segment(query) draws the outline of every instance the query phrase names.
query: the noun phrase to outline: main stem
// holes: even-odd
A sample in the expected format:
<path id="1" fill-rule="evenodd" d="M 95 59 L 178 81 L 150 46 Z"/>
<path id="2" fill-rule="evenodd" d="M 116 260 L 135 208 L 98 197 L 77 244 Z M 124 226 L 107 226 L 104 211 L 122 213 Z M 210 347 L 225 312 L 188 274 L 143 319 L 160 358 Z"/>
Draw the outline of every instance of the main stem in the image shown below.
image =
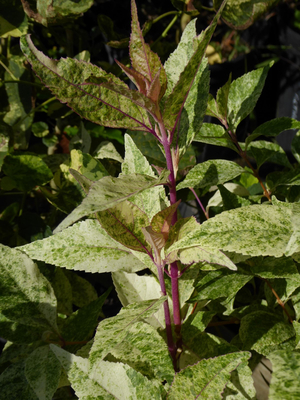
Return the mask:
<path id="1" fill-rule="evenodd" d="M 171 282 L 172 297 L 173 307 L 173 316 L 175 328 L 176 340 L 176 350 L 181 347 L 181 317 L 180 313 L 179 290 L 178 285 L 179 271 L 178 266 L 176 261 L 170 265 L 171 271 L 170 270 Z M 177 202 L 176 193 L 176 180 L 173 162 L 171 151 L 171 144 L 167 134 L 164 126 L 163 121 L 159 121 L 159 126 L 162 140 L 162 144 L 164 148 L 166 157 L 167 167 L 170 172 L 169 179 L 170 197 L 170 201 L 171 205 Z M 172 225 L 177 222 L 177 215 L 175 212 L 172 221 Z"/>

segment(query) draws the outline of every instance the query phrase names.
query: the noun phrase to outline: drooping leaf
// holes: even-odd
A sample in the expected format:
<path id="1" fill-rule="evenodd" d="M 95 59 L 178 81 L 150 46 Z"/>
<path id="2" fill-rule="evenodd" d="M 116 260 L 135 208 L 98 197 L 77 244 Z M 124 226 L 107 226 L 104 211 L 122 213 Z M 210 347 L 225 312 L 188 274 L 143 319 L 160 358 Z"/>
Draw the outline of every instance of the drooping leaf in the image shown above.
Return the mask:
<path id="1" fill-rule="evenodd" d="M 274 313 L 263 311 L 255 311 L 248 314 L 242 318 L 239 332 L 239 336 L 243 345 L 243 349 L 248 350 L 254 350 L 266 356 L 271 352 L 280 348 L 280 345 L 295 337 L 295 331 L 292 325 L 284 321 L 283 317 Z M 294 348 L 293 342 L 290 347 Z M 256 329 L 253 329 L 254 325 Z"/>
<path id="2" fill-rule="evenodd" d="M 40 272 L 38 268 L 29 257 L 18 250 L 1 245 L 0 250 L 0 256 L 1 292 L 0 310 L 4 316 L 12 321 L 25 325 L 34 326 L 38 328 L 42 327 L 46 330 L 57 332 L 58 330 L 56 323 L 56 299 L 52 287 L 46 279 Z"/>
<path id="3" fill-rule="evenodd" d="M 280 133 L 290 129 L 300 129 L 300 122 L 294 119 L 286 117 L 280 117 L 282 118 L 277 118 L 266 122 L 261 125 L 254 130 L 252 134 L 248 136 L 245 142 L 246 146 L 255 139 L 260 136 L 273 137 L 278 136 Z"/>
<path id="4" fill-rule="evenodd" d="M 166 299 L 166 297 L 161 297 L 157 300 L 148 300 L 137 303 L 133 303 L 121 309 L 120 313 L 114 317 L 106 319 L 100 322 L 97 329 L 93 345 L 90 351 L 90 362 L 95 365 L 101 360 L 105 358 L 108 353 L 116 346 L 123 341 L 127 334 L 127 330 L 135 323 L 140 320 L 144 320 L 151 316 L 161 308 L 163 303 Z"/>
<path id="5" fill-rule="evenodd" d="M 237 368 L 240 363 L 246 362 L 250 355 L 248 352 L 241 352 L 239 353 L 235 353 L 223 355 L 212 359 L 203 360 L 192 366 L 189 366 L 182 370 L 176 375 L 170 391 L 168 394 L 168 400 L 176 400 L 180 398 L 183 398 L 187 400 L 195 400 L 200 398 L 207 399 L 222 399 L 222 393 L 226 385 L 230 378 L 230 373 Z"/>
<path id="6" fill-rule="evenodd" d="M 199 245 L 200 246 L 220 249 L 226 251 L 230 251 L 245 255 L 256 256 L 264 255 L 280 257 L 284 254 L 288 256 L 298 252 L 299 241 L 297 224 L 292 224 L 299 212 L 296 204 L 293 204 L 288 207 L 280 206 L 256 205 L 248 206 L 224 212 L 206 221 L 193 232 L 189 233 L 186 237 L 173 244 L 168 251 L 170 252 L 181 249 Z M 294 238 L 292 243 L 291 239 L 292 235 Z"/>
<path id="7" fill-rule="evenodd" d="M 129 89 L 126 84 L 119 79 L 94 65 L 73 59 L 68 58 L 57 61 L 48 58 L 41 52 L 35 48 L 29 36 L 20 38 L 21 48 L 34 70 L 41 80 L 61 102 L 65 103 L 84 118 L 105 126 L 143 130 L 151 130 L 145 108 L 152 107 L 152 102 L 140 93 Z"/>
<path id="8" fill-rule="evenodd" d="M 96 220 L 87 220 L 80 222 L 66 230 L 41 241 L 36 241 L 21 247 L 21 249 L 33 258 L 55 265 L 69 269 L 78 270 L 83 270 L 89 272 L 109 272 L 123 270 L 130 272 L 139 270 L 145 267 L 132 255 L 128 249 L 110 237 Z"/>
<path id="9" fill-rule="evenodd" d="M 272 376 L 270 384 L 269 399 L 272 400 L 279 400 L 283 399 L 289 400 L 293 400 L 299 397 L 300 395 L 299 377 L 300 371 L 300 354 L 294 351 L 279 350 L 268 355 L 268 357 L 272 363 Z"/>
<path id="10" fill-rule="evenodd" d="M 52 350 L 66 371 L 69 379 L 76 395 L 82 400 L 87 399 L 94 400 L 98 399 L 109 400 L 148 400 L 150 398 L 154 400 L 161 400 L 160 391 L 145 377 L 126 364 L 118 363 L 113 363 L 106 361 L 99 360 L 92 366 L 88 359 L 76 356 L 65 351 L 56 346 L 51 345 Z M 117 379 L 112 379 L 112 377 L 117 377 Z"/>
<path id="11" fill-rule="evenodd" d="M 242 174 L 245 170 L 236 163 L 231 161 L 223 160 L 209 160 L 202 163 L 198 164 L 188 173 L 186 177 L 182 182 L 177 185 L 177 190 L 190 187 L 197 188 L 201 188 L 210 187 L 214 185 L 221 184 L 230 180 Z"/>
<path id="12" fill-rule="evenodd" d="M 287 156 L 282 147 L 275 143 L 259 140 L 260 141 L 251 142 L 247 149 L 247 155 L 254 158 L 257 164 L 257 169 L 259 169 L 263 164 L 267 162 L 271 162 L 277 164 L 290 168 L 292 167 L 289 161 Z"/>
<path id="13" fill-rule="evenodd" d="M 268 71 L 270 67 L 268 66 L 250 72 L 235 80 L 231 83 L 228 98 L 228 124 L 230 129 L 234 132 L 241 121 L 249 115 L 254 108 L 263 88 Z"/>
<path id="14" fill-rule="evenodd" d="M 61 365 L 47 344 L 47 346 L 40 347 L 35 350 L 26 358 L 25 363 L 25 373 L 26 379 L 33 390 L 39 399 L 52 400 L 54 394 L 58 386 L 61 374 Z"/>
<path id="15" fill-rule="evenodd" d="M 87 196 L 79 206 L 70 214 L 62 222 L 55 230 L 54 232 L 59 232 L 83 217 L 93 213 L 109 209 L 125 200 L 142 192 L 147 189 L 166 183 L 168 178 L 169 172 L 165 170 L 158 179 L 147 175 L 135 174 L 125 175 L 121 175 L 117 178 L 107 176 L 93 183 Z"/>
<path id="16" fill-rule="evenodd" d="M 41 158 L 36 156 L 30 155 L 9 155 L 5 157 L 2 169 L 5 174 L 12 180 L 13 187 L 23 191 L 28 191 L 37 186 L 45 184 L 51 180 L 53 176 L 51 171 Z"/>
<path id="17" fill-rule="evenodd" d="M 199 132 L 197 132 L 193 140 L 197 142 L 205 143 L 218 146 L 226 147 L 238 152 L 237 148 L 234 145 L 230 139 L 229 135 L 226 132 L 224 128 L 220 125 L 209 123 L 203 123 Z"/>

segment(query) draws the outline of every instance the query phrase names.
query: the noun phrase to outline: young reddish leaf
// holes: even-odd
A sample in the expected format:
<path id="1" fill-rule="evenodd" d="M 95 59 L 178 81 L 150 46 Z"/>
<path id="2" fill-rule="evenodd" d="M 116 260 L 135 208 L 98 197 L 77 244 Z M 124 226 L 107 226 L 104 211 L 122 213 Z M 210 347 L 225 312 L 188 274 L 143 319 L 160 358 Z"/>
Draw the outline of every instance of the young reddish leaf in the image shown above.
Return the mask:
<path id="1" fill-rule="evenodd" d="M 147 97 L 151 99 L 153 102 L 157 102 L 162 97 L 160 79 L 160 69 L 155 76 L 149 87 L 147 91 Z"/>
<path id="2" fill-rule="evenodd" d="M 153 217 L 151 222 L 151 226 L 156 232 L 160 232 L 165 235 L 167 240 L 172 220 L 174 215 L 177 211 L 177 209 L 180 203 L 180 200 L 158 213 Z"/>
<path id="3" fill-rule="evenodd" d="M 140 73 L 131 68 L 129 68 L 121 63 L 117 60 L 115 60 L 116 62 L 131 81 L 135 84 L 138 89 L 140 93 L 147 94 L 147 89 L 146 89 L 150 84 L 150 83 L 146 77 L 145 77 Z"/>
<path id="4" fill-rule="evenodd" d="M 165 71 L 161 62 L 157 54 L 151 50 L 149 45 L 145 43 L 143 36 L 142 31 L 139 24 L 136 5 L 134 0 L 131 0 L 132 20 L 131 26 L 132 30 L 130 40 L 130 45 L 129 47 L 132 66 L 135 70 L 143 75 L 151 84 L 154 79 L 159 70 L 159 79 L 161 87 L 160 92 L 160 97 L 162 97 L 165 92 L 167 84 L 167 80 Z"/>
<path id="5" fill-rule="evenodd" d="M 41 52 L 35 48 L 28 34 L 21 38 L 20 42 L 22 50 L 34 70 L 41 80 L 61 102 L 65 103 L 81 116 L 98 124 L 118 128 L 128 128 L 133 130 L 152 131 L 152 127 L 148 119 L 147 107 L 153 107 L 151 100 L 147 99 L 143 94 L 129 89 L 127 85 L 115 76 L 106 72 L 95 65 L 69 58 L 57 60 L 53 60 L 47 57 Z"/>

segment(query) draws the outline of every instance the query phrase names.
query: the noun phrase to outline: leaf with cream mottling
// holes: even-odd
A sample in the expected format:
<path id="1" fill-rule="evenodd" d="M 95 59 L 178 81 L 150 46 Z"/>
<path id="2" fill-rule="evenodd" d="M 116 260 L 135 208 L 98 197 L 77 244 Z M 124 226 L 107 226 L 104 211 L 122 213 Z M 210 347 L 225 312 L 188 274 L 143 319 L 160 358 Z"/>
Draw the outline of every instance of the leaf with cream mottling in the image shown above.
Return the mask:
<path id="1" fill-rule="evenodd" d="M 109 272 L 123 270 L 130 272 L 146 268 L 130 252 L 126 247 L 119 243 L 109 236 L 96 220 L 88 220 L 78 223 L 64 231 L 43 240 L 36 241 L 19 248 L 33 258 L 39 260 L 44 261 L 51 264 L 69 269 L 86 271 L 87 272 Z"/>
<path id="2" fill-rule="evenodd" d="M 161 308 L 163 303 L 166 299 L 166 297 L 161 297 L 156 300 L 148 300 L 137 303 L 133 303 L 121 309 L 121 311 L 114 317 L 103 320 L 98 326 L 93 345 L 90 352 L 90 360 L 93 365 L 97 363 L 100 360 L 104 359 L 108 353 L 126 337 L 127 331 L 133 324 L 140 320 L 144 320 L 151 316 Z"/>
<path id="3" fill-rule="evenodd" d="M 99 360 L 92 366 L 88 359 L 71 354 L 56 346 L 51 345 L 51 349 L 60 362 L 62 366 L 66 371 L 72 387 L 79 399 L 84 400 L 102 399 L 105 400 L 148 400 L 150 398 L 154 400 L 161 400 L 160 390 L 153 385 L 148 379 L 127 365 L 120 363 L 115 363 Z"/>
<path id="4" fill-rule="evenodd" d="M 214 185 L 221 184 L 230 180 L 242 174 L 245 170 L 235 162 L 224 160 L 209 160 L 202 163 L 198 164 L 189 172 L 184 180 L 177 185 L 177 190 L 190 187 L 197 188 L 201 188 L 210 187 Z"/>
<path id="5" fill-rule="evenodd" d="M 177 400 L 183 398 L 186 400 L 195 400 L 200 398 L 207 399 L 222 399 L 222 394 L 225 387 L 230 378 L 230 373 L 238 367 L 242 362 L 246 362 L 250 358 L 250 353 L 246 352 L 238 352 L 220 356 L 212 359 L 202 360 L 193 366 L 189 366 L 179 372 L 176 376 L 167 397 L 168 400 Z"/>
<path id="6" fill-rule="evenodd" d="M 0 310 L 6 318 L 18 323 L 35 327 L 39 330 L 42 326 L 46 330 L 57 332 L 58 330 L 56 323 L 56 306 L 57 304 L 53 289 L 50 284 L 40 272 L 37 266 L 27 255 L 16 249 L 12 249 L 0 244 L 0 278 L 1 283 L 0 304 Z"/>
<path id="7" fill-rule="evenodd" d="M 297 224 L 293 225 L 293 221 L 298 220 L 297 204 L 291 204 L 290 207 L 266 205 L 252 205 L 232 210 L 226 211 L 206 221 L 200 226 L 184 238 L 173 244 L 168 250 L 170 252 L 177 250 L 194 246 L 200 246 L 214 248 L 246 255 L 255 256 L 265 255 L 268 256 L 280 257 L 284 254 L 290 256 L 299 252 L 300 241 Z"/>
<path id="8" fill-rule="evenodd" d="M 213 145 L 220 146 L 232 149 L 236 152 L 238 152 L 237 148 L 232 142 L 228 134 L 222 126 L 211 123 L 203 123 L 200 130 L 196 134 L 193 139 L 194 141 Z"/>
<path id="9" fill-rule="evenodd" d="M 126 128 L 151 131 L 153 127 L 149 124 L 147 113 L 145 108 L 152 106 L 152 102 L 142 94 L 129 89 L 127 85 L 119 79 L 96 66 L 88 63 L 69 58 L 57 60 L 52 60 L 36 49 L 31 40 L 29 35 L 21 38 L 20 42 L 22 50 L 33 69 L 42 81 L 61 102 L 65 103 L 84 118 L 101 125 L 119 128 Z"/>
<path id="10" fill-rule="evenodd" d="M 268 357 L 272 363 L 272 376 L 270 384 L 269 400 L 294 400 L 300 397 L 300 392 L 299 378 L 300 374 L 300 354 L 294 351 L 289 351 L 279 350 L 268 355 Z"/>
<path id="11" fill-rule="evenodd" d="M 83 217 L 101 211 L 106 210 L 127 199 L 155 186 L 165 184 L 168 178 L 169 172 L 165 170 L 157 179 L 151 176 L 138 174 L 125 175 L 121 175 L 117 178 L 107 176 L 93 183 L 91 186 L 87 196 L 77 208 L 62 221 L 54 231 L 56 233 L 66 228 Z"/>
<path id="12" fill-rule="evenodd" d="M 25 375 L 28 382 L 31 387 L 39 399 L 47 400 L 51 400 L 58 387 L 59 382 L 61 374 L 61 365 L 53 353 L 48 346 L 43 346 L 36 349 L 26 358 L 25 363 Z"/>

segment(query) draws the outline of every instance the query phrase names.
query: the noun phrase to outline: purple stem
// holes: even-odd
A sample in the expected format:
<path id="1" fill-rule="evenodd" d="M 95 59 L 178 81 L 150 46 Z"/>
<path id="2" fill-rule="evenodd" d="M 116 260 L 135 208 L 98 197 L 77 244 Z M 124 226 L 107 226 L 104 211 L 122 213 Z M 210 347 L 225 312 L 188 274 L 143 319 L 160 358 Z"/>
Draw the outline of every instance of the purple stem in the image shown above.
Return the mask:
<path id="1" fill-rule="evenodd" d="M 195 197 L 203 212 L 207 220 L 208 218 L 209 220 L 209 216 L 204 207 L 202 203 L 194 189 L 191 187 L 188 188 L 191 190 Z"/>
<path id="2" fill-rule="evenodd" d="M 173 311 L 173 315 L 175 328 L 175 332 L 178 339 L 177 344 L 180 342 L 181 322 L 180 308 L 178 283 L 179 271 L 178 267 L 177 262 L 171 263 L 171 283 L 172 293 Z M 166 157 L 167 167 L 170 172 L 169 178 L 170 184 L 170 201 L 171 205 L 177 202 L 176 195 L 176 181 L 171 151 L 171 139 L 168 138 L 163 122 L 159 120 L 159 126 Z M 174 214 L 172 221 L 173 226 L 177 221 L 177 213 Z"/>

